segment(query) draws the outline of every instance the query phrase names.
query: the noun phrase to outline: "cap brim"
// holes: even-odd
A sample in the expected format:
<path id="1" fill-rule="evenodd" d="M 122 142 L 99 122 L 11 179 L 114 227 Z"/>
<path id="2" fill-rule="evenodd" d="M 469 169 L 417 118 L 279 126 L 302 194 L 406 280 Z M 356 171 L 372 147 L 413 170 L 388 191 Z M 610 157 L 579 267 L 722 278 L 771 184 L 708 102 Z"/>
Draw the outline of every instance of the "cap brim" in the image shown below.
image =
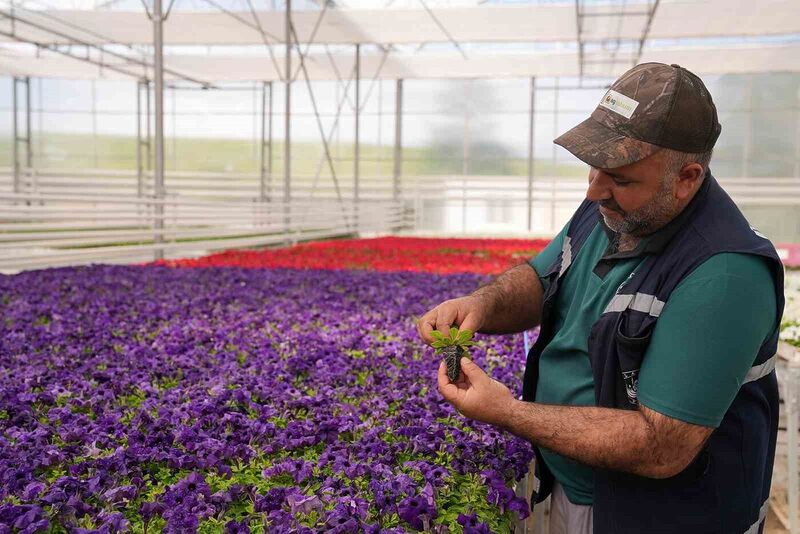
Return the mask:
<path id="1" fill-rule="evenodd" d="M 554 143 L 562 146 L 582 161 L 596 168 L 611 169 L 627 165 L 643 159 L 657 152 L 662 147 L 621 135 L 615 132 L 591 118 L 589 118 L 555 139 Z"/>

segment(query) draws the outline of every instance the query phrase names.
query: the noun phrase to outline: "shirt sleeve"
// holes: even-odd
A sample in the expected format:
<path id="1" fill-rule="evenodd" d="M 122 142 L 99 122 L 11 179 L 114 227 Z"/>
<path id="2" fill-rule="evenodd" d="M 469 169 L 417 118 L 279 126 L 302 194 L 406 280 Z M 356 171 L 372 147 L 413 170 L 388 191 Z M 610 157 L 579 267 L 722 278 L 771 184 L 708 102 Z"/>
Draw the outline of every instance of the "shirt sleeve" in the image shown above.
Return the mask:
<path id="1" fill-rule="evenodd" d="M 714 256 L 702 264 L 672 292 L 658 320 L 640 372 L 638 388 L 638 400 L 650 409 L 685 422 L 716 428 L 733 401 L 762 344 L 771 332 L 777 320 L 775 290 L 771 272 L 765 260 L 755 255 L 725 253 Z"/>
<path id="2" fill-rule="evenodd" d="M 564 237 L 566 233 L 569 225 L 569 221 L 564 227 L 543 250 L 529 260 L 528 262 L 535 270 L 540 278 L 541 278 L 547 269 L 556 259 L 562 248 Z"/>

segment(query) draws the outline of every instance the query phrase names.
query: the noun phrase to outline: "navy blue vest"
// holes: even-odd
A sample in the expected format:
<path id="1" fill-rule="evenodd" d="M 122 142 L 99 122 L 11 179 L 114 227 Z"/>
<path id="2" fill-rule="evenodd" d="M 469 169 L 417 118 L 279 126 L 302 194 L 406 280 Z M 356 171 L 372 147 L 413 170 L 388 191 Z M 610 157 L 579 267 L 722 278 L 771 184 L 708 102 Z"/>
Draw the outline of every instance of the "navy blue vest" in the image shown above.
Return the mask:
<path id="1" fill-rule="evenodd" d="M 692 464 L 671 479 L 652 479 L 621 472 L 595 469 L 593 509 L 594 532 L 599 534 L 650 533 L 759 533 L 763 527 L 771 481 L 778 424 L 778 390 L 774 367 L 780 325 L 777 320 L 771 336 L 760 348 L 753 365 L 722 422 Z M 730 252 L 752 254 L 766 258 L 772 267 L 779 319 L 783 309 L 783 267 L 771 242 L 754 230 L 709 172 L 694 199 L 668 226 L 669 239 L 658 254 L 649 254 L 621 286 L 591 330 L 588 343 L 597 406 L 622 409 L 637 409 L 638 374 L 656 322 L 673 289 L 698 266 L 715 254 Z M 561 280 L 600 218 L 597 203 L 585 200 L 572 218 L 560 255 L 544 274 L 550 283 L 544 295 L 540 336 L 528 353 L 522 399 L 533 402 L 537 388 L 539 356 L 554 334 L 553 310 Z M 541 460 L 536 465 L 537 486 L 533 500 L 540 503 L 550 492 L 553 477 Z"/>

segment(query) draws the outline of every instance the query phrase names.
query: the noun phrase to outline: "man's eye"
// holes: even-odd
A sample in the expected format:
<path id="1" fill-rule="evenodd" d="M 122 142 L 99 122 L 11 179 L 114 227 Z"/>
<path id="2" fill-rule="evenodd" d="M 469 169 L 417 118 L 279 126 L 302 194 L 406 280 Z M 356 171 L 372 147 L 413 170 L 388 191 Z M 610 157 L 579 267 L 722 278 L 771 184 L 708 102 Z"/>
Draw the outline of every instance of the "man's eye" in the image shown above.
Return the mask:
<path id="1" fill-rule="evenodd" d="M 615 185 L 621 186 L 625 186 L 629 184 L 631 182 L 629 182 L 612 177 L 612 179 Z"/>

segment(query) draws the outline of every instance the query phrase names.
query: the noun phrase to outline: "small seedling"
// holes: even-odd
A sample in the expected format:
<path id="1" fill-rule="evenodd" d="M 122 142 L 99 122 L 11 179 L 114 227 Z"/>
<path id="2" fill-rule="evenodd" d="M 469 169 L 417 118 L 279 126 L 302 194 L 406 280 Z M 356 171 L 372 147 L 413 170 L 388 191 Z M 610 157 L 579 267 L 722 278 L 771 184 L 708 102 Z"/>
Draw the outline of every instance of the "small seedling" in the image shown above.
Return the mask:
<path id="1" fill-rule="evenodd" d="M 449 337 L 434 329 L 431 334 L 435 341 L 431 345 L 435 350 L 435 354 L 444 354 L 448 377 L 451 382 L 456 381 L 460 374 L 460 357 L 470 355 L 467 348 L 476 344 L 471 340 L 473 333 L 468 330 L 459 331 L 457 327 L 450 327 Z"/>

